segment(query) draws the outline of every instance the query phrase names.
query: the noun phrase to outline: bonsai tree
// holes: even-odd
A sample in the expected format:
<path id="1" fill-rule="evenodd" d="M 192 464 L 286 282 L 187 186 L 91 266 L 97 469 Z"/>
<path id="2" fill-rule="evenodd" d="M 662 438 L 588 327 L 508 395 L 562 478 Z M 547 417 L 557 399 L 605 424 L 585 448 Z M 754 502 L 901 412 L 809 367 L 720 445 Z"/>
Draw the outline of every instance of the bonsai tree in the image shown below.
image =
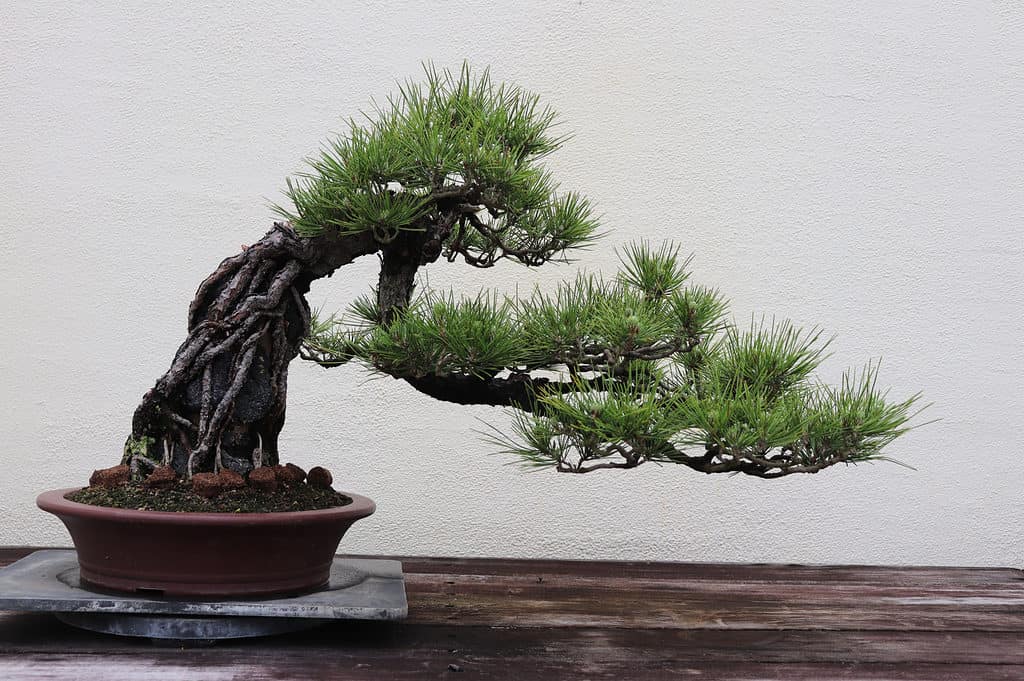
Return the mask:
<path id="1" fill-rule="evenodd" d="M 785 323 L 757 322 L 742 330 L 725 322 L 726 304 L 716 291 L 689 283 L 688 262 L 676 246 L 636 243 L 621 249 L 621 271 L 611 279 L 583 273 L 549 293 L 538 291 L 517 300 L 486 292 L 466 297 L 450 292 L 415 291 L 419 269 L 440 260 L 486 269 L 505 259 L 530 268 L 567 259 L 569 252 L 594 242 L 599 226 L 585 197 L 560 189 L 542 162 L 566 140 L 554 131 L 555 115 L 531 94 L 463 68 L 459 74 L 427 68 L 424 83 L 408 83 L 310 158 L 305 172 L 288 182 L 281 218 L 261 239 L 224 261 L 201 283 L 188 311 L 188 332 L 166 372 L 144 396 L 135 412 L 122 463 L 136 480 L 156 471 L 181 479 L 226 470 L 243 475 L 280 463 L 279 435 L 285 421 L 288 366 L 297 355 L 329 368 L 354 360 L 441 401 L 511 407 L 515 414 L 511 433 L 491 432 L 492 441 L 529 464 L 574 473 L 638 466 L 649 461 L 680 464 L 704 473 L 735 472 L 768 478 L 883 458 L 882 448 L 907 430 L 917 398 L 891 402 L 876 386 L 877 366 L 847 374 L 838 388 L 821 385 L 811 378 L 828 345 L 819 331 L 803 331 Z M 312 282 L 361 257 L 373 255 L 381 260 L 377 284 L 343 315 L 313 315 L 305 297 Z"/>

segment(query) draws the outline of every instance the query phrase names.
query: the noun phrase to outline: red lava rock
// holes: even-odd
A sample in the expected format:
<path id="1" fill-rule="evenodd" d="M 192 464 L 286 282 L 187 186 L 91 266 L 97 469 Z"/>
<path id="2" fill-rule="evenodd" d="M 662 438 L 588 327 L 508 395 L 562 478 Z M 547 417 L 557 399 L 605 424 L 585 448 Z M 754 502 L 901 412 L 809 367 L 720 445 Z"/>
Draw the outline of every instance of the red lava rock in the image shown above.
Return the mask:
<path id="1" fill-rule="evenodd" d="M 218 475 L 213 473 L 198 473 L 192 476 L 192 488 L 194 493 L 205 498 L 211 498 L 216 496 L 222 491 L 221 482 Z"/>
<path id="2" fill-rule="evenodd" d="M 261 491 L 268 492 L 272 492 L 276 491 L 278 484 L 277 478 L 274 467 L 265 466 L 251 470 L 248 475 L 248 481 L 249 485 Z"/>
<path id="3" fill-rule="evenodd" d="M 238 489 L 245 487 L 245 478 L 240 474 L 231 470 L 224 469 L 219 473 L 218 477 L 221 488 L 226 491 L 227 490 Z"/>
<path id="4" fill-rule="evenodd" d="M 89 481 L 90 485 L 112 488 L 124 485 L 128 482 L 130 475 L 130 468 L 126 465 L 119 465 L 112 467 L 103 469 L 95 470 Z"/>
<path id="5" fill-rule="evenodd" d="M 153 489 L 168 489 L 174 486 L 177 481 L 177 475 L 173 468 L 169 466 L 160 466 L 153 470 L 151 474 L 144 480 L 144 486 Z"/>
<path id="6" fill-rule="evenodd" d="M 275 473 L 279 481 L 287 485 L 295 485 L 300 484 L 306 479 L 306 472 L 298 466 L 294 464 L 289 463 L 282 466 L 275 466 Z"/>
<path id="7" fill-rule="evenodd" d="M 286 466 L 289 470 L 293 471 L 296 476 L 298 477 L 300 482 L 305 481 L 307 474 L 305 470 L 297 465 L 293 463 L 287 463 Z"/>
<path id="8" fill-rule="evenodd" d="M 310 486 L 319 488 L 330 489 L 333 481 L 333 477 L 329 470 L 319 466 L 311 468 L 307 475 L 307 482 Z"/>

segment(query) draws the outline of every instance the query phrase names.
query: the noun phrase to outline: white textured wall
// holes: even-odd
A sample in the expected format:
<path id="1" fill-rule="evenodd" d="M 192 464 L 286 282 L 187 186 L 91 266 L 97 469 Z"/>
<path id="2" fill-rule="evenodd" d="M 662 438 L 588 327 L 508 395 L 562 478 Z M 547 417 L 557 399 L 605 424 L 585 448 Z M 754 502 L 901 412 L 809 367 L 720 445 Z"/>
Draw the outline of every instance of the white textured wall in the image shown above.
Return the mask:
<path id="1" fill-rule="evenodd" d="M 294 365 L 284 455 L 304 465 L 327 464 L 344 487 L 376 498 L 379 513 L 353 528 L 346 550 L 382 553 L 706 560 L 1015 565 L 1024 563 L 1021 427 L 1024 345 L 1023 236 L 1024 9 L 1012 2 L 858 3 L 640 3 L 533 0 L 505 3 L 348 2 L 82 3 L 16 0 L 0 9 L 0 204 L 5 254 L 0 260 L 3 331 L 0 349 L 0 544 L 66 544 L 63 528 L 33 507 L 38 490 L 75 484 L 118 458 L 136 399 L 165 368 L 184 331 L 184 312 L 197 283 L 224 257 L 263 233 L 284 178 L 340 122 L 431 59 L 444 66 L 466 59 L 541 93 L 577 135 L 551 162 L 566 185 L 587 191 L 605 216 L 609 247 L 635 237 L 675 239 L 694 252 L 696 279 L 722 288 L 740 321 L 760 313 L 821 325 L 838 336 L 825 376 L 879 355 L 896 396 L 923 390 L 941 421 L 907 436 L 890 453 L 919 469 L 870 465 L 775 481 L 705 476 L 669 466 L 582 476 L 522 472 L 479 441 L 479 419 L 507 423 L 500 411 L 435 403 L 390 379 L 372 380 L 354 366 L 330 371 Z M 552 282 L 572 271 L 555 265 L 532 272 L 510 266 L 486 272 L 445 264 L 429 269 L 433 286 Z M 312 303 L 340 306 L 370 285 L 374 263 L 362 261 L 314 287 Z M 615 260 L 609 248 L 585 256 L 587 266 L 609 271 Z"/>

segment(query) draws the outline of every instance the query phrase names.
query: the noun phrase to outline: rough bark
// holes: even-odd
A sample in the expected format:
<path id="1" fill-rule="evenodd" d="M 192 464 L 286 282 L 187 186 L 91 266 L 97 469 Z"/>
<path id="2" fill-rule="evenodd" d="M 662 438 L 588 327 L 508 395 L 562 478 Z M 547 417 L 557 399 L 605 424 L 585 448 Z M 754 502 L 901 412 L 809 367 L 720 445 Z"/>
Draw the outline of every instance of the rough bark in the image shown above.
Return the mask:
<path id="1" fill-rule="evenodd" d="M 554 380 L 544 377 L 537 377 L 522 373 L 516 373 L 505 377 L 483 377 L 471 375 L 429 375 L 420 377 L 402 376 L 402 380 L 418 391 L 435 399 L 461 405 L 480 405 L 513 407 L 520 410 L 534 413 L 543 412 L 543 407 L 537 403 L 537 396 L 543 394 L 579 392 L 589 386 L 598 387 L 607 377 L 601 376 L 590 379 L 579 379 L 567 381 Z"/>
<path id="2" fill-rule="evenodd" d="M 287 223 L 277 223 L 259 242 L 226 259 L 201 283 L 188 311 L 188 336 L 178 349 L 169 369 L 144 396 L 133 417 L 132 432 L 125 446 L 124 460 L 136 476 L 161 463 L 170 464 L 180 476 L 225 468 L 243 473 L 261 465 L 278 463 L 277 439 L 285 420 L 288 367 L 309 329 L 310 311 L 304 296 L 313 280 L 326 276 L 358 257 L 378 251 L 379 245 L 369 233 L 349 235 L 329 234 L 308 238 L 297 235 Z"/>
<path id="3" fill-rule="evenodd" d="M 408 306 L 415 286 L 415 277 L 423 258 L 423 249 L 429 229 L 422 232 L 403 232 L 391 243 L 382 248 L 381 257 L 381 266 L 377 288 L 377 302 L 380 315 L 378 322 L 383 325 L 389 324 L 401 310 Z"/>

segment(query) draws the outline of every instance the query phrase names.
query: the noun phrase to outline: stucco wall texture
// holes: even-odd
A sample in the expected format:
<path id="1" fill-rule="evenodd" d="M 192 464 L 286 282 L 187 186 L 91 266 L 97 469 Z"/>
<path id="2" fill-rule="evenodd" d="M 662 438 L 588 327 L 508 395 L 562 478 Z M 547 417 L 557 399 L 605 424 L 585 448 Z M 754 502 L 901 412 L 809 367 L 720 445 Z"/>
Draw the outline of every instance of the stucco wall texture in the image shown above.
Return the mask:
<path id="1" fill-rule="evenodd" d="M 576 135 L 549 163 L 566 187 L 582 189 L 595 201 L 610 235 L 573 266 L 473 268 L 439 263 L 428 270 L 434 288 L 522 290 L 572 276 L 574 267 L 613 272 L 615 247 L 633 239 L 674 239 L 693 254 L 694 280 L 721 288 L 741 324 L 761 315 L 822 327 L 837 337 L 821 375 L 835 381 L 844 369 L 883 356 L 882 379 L 897 397 L 923 390 L 933 422 L 898 442 L 889 453 L 917 470 L 886 464 L 864 465 L 774 481 L 705 475 L 667 466 L 575 476 L 525 471 L 491 450 L 475 431 L 509 422 L 501 410 L 436 403 L 391 378 L 372 379 L 355 365 L 329 371 L 304 363 L 293 364 L 283 455 L 299 464 L 331 467 L 341 487 L 376 498 L 379 512 L 354 527 L 343 549 L 363 553 L 713 561 L 998 565 L 1024 565 L 1024 459 L 1020 450 L 1024 349 L 1024 181 L 1024 11 L 1018 3 L 615 2 L 527 0 L 512 3 L 327 2 L 7 2 L 0 11 L 0 201 L 5 252 L 0 261 L 3 325 L 0 350 L 0 544 L 69 544 L 61 525 L 33 507 L 37 491 L 77 484 L 118 458 L 136 400 L 165 369 L 183 336 L 186 307 L 199 281 L 221 260 L 268 229 L 285 178 L 346 117 L 387 94 L 396 80 L 418 75 L 423 60 L 457 67 L 464 58 L 541 94 Z M 372 285 L 376 262 L 364 259 L 314 286 L 312 305 L 339 308 Z"/>

